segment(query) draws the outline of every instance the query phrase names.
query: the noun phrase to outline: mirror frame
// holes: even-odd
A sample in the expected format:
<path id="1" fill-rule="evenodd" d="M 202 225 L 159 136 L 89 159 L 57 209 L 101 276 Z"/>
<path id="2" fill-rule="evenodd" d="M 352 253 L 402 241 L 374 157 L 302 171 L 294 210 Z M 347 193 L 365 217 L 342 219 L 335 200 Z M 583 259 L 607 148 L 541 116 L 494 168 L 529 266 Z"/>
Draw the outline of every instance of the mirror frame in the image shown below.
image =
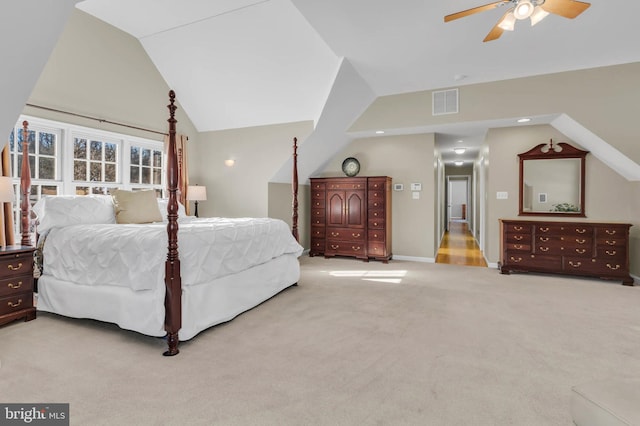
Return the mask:
<path id="1" fill-rule="evenodd" d="M 519 216 L 550 216 L 573 217 L 586 217 L 585 210 L 585 169 L 586 155 L 590 152 L 576 148 L 569 144 L 562 142 L 555 144 L 552 139 L 548 143 L 540 144 L 525 153 L 518 154 L 520 167 L 519 172 Z M 524 189 L 524 161 L 547 159 L 568 159 L 574 158 L 580 159 L 580 211 L 576 212 L 553 212 L 523 211 L 524 199 L 523 195 Z"/>

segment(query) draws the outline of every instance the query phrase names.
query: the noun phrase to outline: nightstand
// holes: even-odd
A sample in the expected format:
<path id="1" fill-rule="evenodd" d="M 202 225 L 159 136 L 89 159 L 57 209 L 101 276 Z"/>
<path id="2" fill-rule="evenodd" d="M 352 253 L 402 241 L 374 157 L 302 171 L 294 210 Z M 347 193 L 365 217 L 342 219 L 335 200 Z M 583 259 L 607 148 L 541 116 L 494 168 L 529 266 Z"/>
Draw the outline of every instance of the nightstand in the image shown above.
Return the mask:
<path id="1" fill-rule="evenodd" d="M 34 294 L 33 261 L 34 263 L 33 253 L 36 248 L 27 246 L 6 246 L 0 248 L 0 325 L 22 318 L 27 322 L 36 318 L 36 309 L 33 302 Z"/>

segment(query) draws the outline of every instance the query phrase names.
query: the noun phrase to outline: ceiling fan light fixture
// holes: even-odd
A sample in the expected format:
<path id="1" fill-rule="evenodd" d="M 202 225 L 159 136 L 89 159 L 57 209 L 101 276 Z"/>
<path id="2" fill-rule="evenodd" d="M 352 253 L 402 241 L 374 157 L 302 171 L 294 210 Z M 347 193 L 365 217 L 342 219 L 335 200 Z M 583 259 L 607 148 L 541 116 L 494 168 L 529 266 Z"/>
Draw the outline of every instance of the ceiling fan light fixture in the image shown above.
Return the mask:
<path id="1" fill-rule="evenodd" d="M 517 4 L 514 9 L 513 14 L 516 19 L 521 20 L 525 19 L 531 16 L 534 10 L 533 4 L 528 0 L 519 0 Z"/>
<path id="2" fill-rule="evenodd" d="M 454 151 L 455 153 L 461 155 L 459 154 L 463 154 L 466 150 L 465 148 L 455 148 Z"/>
<path id="3" fill-rule="evenodd" d="M 531 21 L 531 26 L 533 26 L 540 22 L 542 20 L 550 14 L 539 6 L 535 6 L 533 12 L 530 17 Z"/>
<path id="4" fill-rule="evenodd" d="M 506 14 L 502 20 L 498 25 L 501 29 L 508 31 L 513 31 L 515 27 L 516 17 L 515 19 L 514 13 L 511 11 Z"/>

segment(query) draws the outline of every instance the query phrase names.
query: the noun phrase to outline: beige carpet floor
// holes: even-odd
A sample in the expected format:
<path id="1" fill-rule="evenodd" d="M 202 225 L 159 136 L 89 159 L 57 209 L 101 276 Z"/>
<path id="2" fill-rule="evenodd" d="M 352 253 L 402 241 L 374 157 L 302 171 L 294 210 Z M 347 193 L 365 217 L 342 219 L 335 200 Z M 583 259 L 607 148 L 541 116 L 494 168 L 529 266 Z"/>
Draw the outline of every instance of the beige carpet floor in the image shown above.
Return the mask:
<path id="1" fill-rule="evenodd" d="M 0 328 L 0 402 L 70 402 L 71 425 L 546 425 L 570 425 L 570 387 L 597 379 L 640 377 L 640 289 L 598 280 L 527 274 L 504 276 L 494 269 L 396 261 L 385 263 L 303 257 L 301 283 L 228 323 L 207 330 L 181 346 L 181 354 L 172 358 L 161 357 L 165 342 L 94 321 L 69 319 L 41 312 L 35 321 L 14 323 Z"/>

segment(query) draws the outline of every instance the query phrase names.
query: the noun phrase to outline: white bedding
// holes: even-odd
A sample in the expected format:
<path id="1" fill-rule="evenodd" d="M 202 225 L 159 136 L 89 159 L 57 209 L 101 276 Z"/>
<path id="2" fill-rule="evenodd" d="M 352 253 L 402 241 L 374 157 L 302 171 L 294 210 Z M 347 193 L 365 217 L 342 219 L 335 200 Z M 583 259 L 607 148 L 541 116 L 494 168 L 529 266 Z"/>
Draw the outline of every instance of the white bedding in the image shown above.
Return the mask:
<path id="1" fill-rule="evenodd" d="M 135 225 L 109 224 L 83 224 L 51 229 L 47 235 L 43 250 L 43 274 L 53 276 L 60 280 L 85 285 L 105 285 L 130 288 L 137 291 L 153 289 L 164 282 L 164 265 L 167 254 L 167 232 L 165 223 Z M 179 224 L 178 247 L 181 264 L 182 287 L 195 285 L 242 271 L 288 253 L 298 256 L 302 253 L 302 247 L 296 242 L 286 224 L 281 220 L 266 218 L 204 218 L 183 221 Z"/>
<path id="2" fill-rule="evenodd" d="M 167 254 L 167 240 L 166 223 L 140 225 L 88 224 L 52 228 L 47 234 L 43 249 L 43 271 L 38 283 L 38 309 L 76 318 L 90 318 L 117 324 L 121 327 L 152 336 L 164 336 L 164 266 Z M 188 340 L 204 329 L 228 320 L 262 302 L 298 281 L 300 274 L 298 258 L 304 250 L 295 240 L 286 224 L 281 220 L 265 218 L 213 218 L 199 219 L 185 218 L 180 221 L 178 241 L 182 284 L 182 327 L 179 333 L 179 340 Z"/>

